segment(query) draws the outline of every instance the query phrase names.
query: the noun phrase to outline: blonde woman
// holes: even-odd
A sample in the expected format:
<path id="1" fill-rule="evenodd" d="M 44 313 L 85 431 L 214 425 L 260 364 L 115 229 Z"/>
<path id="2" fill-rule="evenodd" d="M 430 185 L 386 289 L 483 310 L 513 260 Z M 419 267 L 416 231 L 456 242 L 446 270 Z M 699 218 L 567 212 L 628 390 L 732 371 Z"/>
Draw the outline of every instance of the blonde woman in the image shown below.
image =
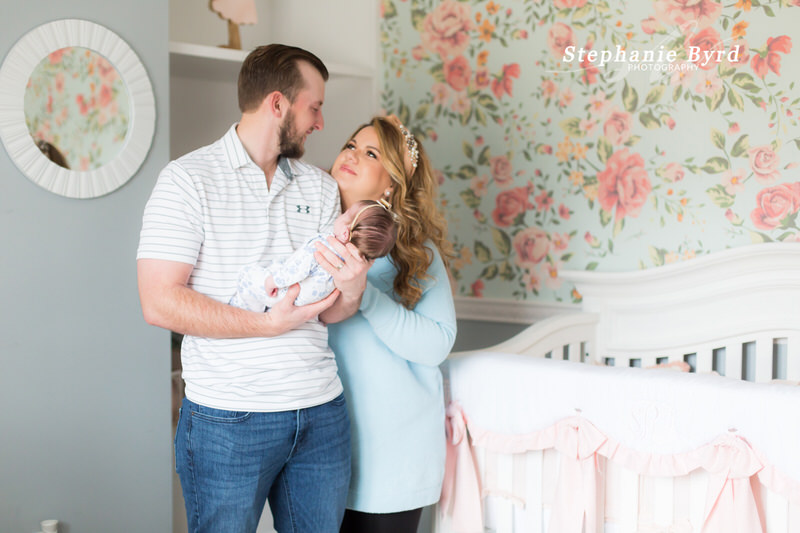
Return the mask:
<path id="1" fill-rule="evenodd" d="M 389 256 L 376 260 L 369 270 L 359 312 L 344 322 L 329 325 L 329 342 L 335 353 L 351 419 L 352 475 L 342 532 L 353 533 L 416 532 L 422 508 L 439 500 L 444 470 L 445 444 L 442 379 L 438 366 L 448 355 L 456 336 L 456 318 L 445 262 L 449 252 L 444 219 L 436 208 L 437 181 L 423 147 L 396 117 L 377 117 L 356 130 L 334 162 L 331 172 L 339 187 L 343 211 L 361 199 L 388 200 L 398 228 L 396 244 Z M 329 251 L 322 251 L 331 268 L 339 268 L 342 262 Z"/>

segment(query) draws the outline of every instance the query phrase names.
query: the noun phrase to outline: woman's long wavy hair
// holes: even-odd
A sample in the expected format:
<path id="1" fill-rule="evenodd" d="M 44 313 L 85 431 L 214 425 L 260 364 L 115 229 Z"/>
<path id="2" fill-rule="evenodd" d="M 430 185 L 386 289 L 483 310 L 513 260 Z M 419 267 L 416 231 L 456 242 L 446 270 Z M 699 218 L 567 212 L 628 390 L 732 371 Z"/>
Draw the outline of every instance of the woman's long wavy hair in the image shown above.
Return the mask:
<path id="1" fill-rule="evenodd" d="M 413 168 L 410 176 L 406 176 L 404 159 L 407 149 L 405 137 L 393 123 L 384 117 L 374 117 L 370 122 L 361 126 L 353 133 L 352 138 L 365 127 L 373 126 L 377 134 L 380 146 L 382 164 L 389 174 L 393 184 L 390 200 L 392 211 L 397 214 L 397 239 L 390 256 L 398 272 L 395 278 L 393 289 L 402 304 L 412 310 L 422 295 L 421 281 L 428 278 L 427 270 L 433 259 L 425 244 L 429 240 L 436 246 L 446 266 L 452 255 L 452 246 L 447 239 L 446 221 L 436 205 L 438 185 L 433 169 L 422 145 L 418 140 L 419 157 L 417 167 Z"/>

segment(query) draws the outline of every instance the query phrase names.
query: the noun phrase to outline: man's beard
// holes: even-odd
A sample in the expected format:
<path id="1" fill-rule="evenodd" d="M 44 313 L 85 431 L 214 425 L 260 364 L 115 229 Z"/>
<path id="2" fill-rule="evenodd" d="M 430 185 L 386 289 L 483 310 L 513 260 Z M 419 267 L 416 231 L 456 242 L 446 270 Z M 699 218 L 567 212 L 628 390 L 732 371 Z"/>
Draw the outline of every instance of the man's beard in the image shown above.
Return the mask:
<path id="1" fill-rule="evenodd" d="M 291 159 L 299 159 L 304 153 L 303 136 L 297 135 L 294 126 L 294 116 L 293 111 L 289 110 L 284 121 L 279 130 L 279 150 L 281 156 Z"/>

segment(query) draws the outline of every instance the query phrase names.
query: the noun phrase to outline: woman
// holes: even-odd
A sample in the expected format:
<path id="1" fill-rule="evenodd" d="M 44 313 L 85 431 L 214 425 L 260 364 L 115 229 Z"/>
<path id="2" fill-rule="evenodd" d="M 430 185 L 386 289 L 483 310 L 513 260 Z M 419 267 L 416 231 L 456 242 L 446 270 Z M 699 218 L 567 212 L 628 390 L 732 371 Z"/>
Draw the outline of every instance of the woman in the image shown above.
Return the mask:
<path id="1" fill-rule="evenodd" d="M 396 117 L 377 117 L 357 130 L 335 160 L 331 173 L 338 183 L 344 211 L 357 201 L 368 199 L 389 201 L 398 227 L 396 244 L 389 256 L 377 259 L 368 271 L 367 283 L 358 312 L 352 318 L 329 326 L 329 343 L 335 353 L 350 412 L 352 440 L 352 477 L 342 532 L 416 532 L 422 508 L 439 500 L 444 470 L 445 442 L 442 379 L 438 366 L 450 352 L 457 330 L 451 289 L 444 260 L 449 253 L 444 219 L 435 207 L 437 184 L 429 161 L 422 147 Z"/>

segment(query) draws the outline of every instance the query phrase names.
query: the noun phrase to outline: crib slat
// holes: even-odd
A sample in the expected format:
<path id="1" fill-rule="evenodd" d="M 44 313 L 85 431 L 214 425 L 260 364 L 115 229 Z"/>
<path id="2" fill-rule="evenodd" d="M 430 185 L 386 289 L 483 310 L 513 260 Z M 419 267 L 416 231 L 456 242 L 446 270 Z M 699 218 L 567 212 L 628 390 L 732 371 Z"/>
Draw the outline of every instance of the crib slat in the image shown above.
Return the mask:
<path id="1" fill-rule="evenodd" d="M 653 490 L 655 505 L 653 519 L 656 526 L 667 526 L 671 525 L 673 521 L 674 497 L 674 478 L 660 477 L 654 478 Z"/>
<path id="2" fill-rule="evenodd" d="M 573 343 L 568 345 L 568 360 L 575 362 L 581 362 L 581 343 L 579 342 L 577 343 Z"/>
<path id="3" fill-rule="evenodd" d="M 690 523 L 690 476 L 687 475 L 674 478 L 673 507 L 673 515 L 672 519 L 674 524 L 679 525 Z"/>
<path id="4" fill-rule="evenodd" d="M 787 338 L 787 374 L 786 378 L 789 380 L 800 380 L 800 335 L 789 335 Z"/>
<path id="5" fill-rule="evenodd" d="M 689 507 L 690 520 L 694 528 L 699 532 L 703 522 L 709 477 L 706 471 L 702 469 L 697 469 L 689 477 L 689 492 L 690 494 Z"/>
<path id="6" fill-rule="evenodd" d="M 619 495 L 620 497 L 618 513 L 620 528 L 621 531 L 638 531 L 638 525 L 637 525 L 639 510 L 639 475 L 632 471 L 622 468 L 619 473 Z"/>
<path id="7" fill-rule="evenodd" d="M 789 509 L 788 500 L 780 495 L 760 487 L 761 490 L 763 506 L 766 517 L 766 529 L 770 532 L 784 532 L 788 531 L 789 521 Z"/>
<path id="8" fill-rule="evenodd" d="M 742 345 L 738 343 L 725 346 L 725 356 L 726 360 L 725 362 L 726 374 L 724 375 L 737 379 L 742 379 Z"/>
<path id="9" fill-rule="evenodd" d="M 756 369 L 755 382 L 769 382 L 772 378 L 773 348 L 773 338 L 770 336 L 762 336 L 757 337 L 755 351 L 756 363 L 755 367 Z"/>
<path id="10" fill-rule="evenodd" d="M 525 507 L 522 513 L 517 514 L 520 518 L 521 531 L 535 533 L 543 533 L 542 498 L 543 466 L 543 451 L 531 451 L 526 454 L 525 469 L 528 482 L 526 487 L 525 498 Z"/>
<path id="11" fill-rule="evenodd" d="M 709 348 L 703 347 L 702 349 L 698 349 L 696 353 L 696 373 L 711 373 L 713 366 L 713 351 Z"/>

